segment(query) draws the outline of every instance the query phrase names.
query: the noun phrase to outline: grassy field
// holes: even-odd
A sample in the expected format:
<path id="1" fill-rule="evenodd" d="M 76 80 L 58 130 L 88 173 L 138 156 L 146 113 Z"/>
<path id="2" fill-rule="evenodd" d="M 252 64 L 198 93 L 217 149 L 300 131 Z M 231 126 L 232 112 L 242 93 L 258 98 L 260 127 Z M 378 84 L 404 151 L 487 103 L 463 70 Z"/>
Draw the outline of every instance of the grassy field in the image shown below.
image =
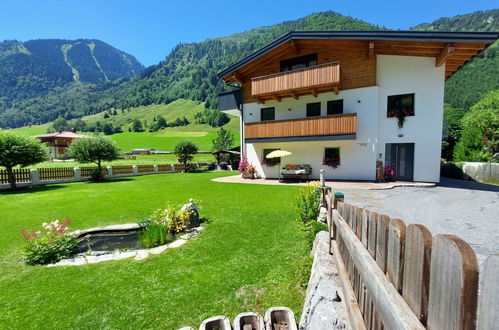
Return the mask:
<path id="1" fill-rule="evenodd" d="M 120 149 L 126 152 L 136 148 L 152 148 L 164 151 L 172 151 L 176 143 L 182 139 L 190 139 L 196 143 L 201 151 L 210 151 L 212 146 L 212 141 L 216 136 L 217 128 L 204 124 L 194 124 L 194 115 L 198 112 L 204 110 L 204 104 L 188 100 L 181 99 L 166 105 L 152 105 L 134 108 L 125 111 L 117 110 L 118 114 L 107 119 L 103 119 L 104 113 L 87 116 L 82 118 L 87 123 L 94 122 L 98 120 L 103 122 L 107 120 L 123 126 L 124 132 L 108 136 L 116 141 Z M 181 127 L 171 127 L 155 132 L 127 132 L 128 125 L 127 123 L 136 118 L 151 123 L 154 117 L 159 115 L 163 116 L 168 121 L 172 121 L 176 118 L 185 116 L 192 124 Z M 29 135 L 37 135 L 46 133 L 50 124 L 44 124 L 42 125 L 36 125 L 14 129 L 12 131 L 20 134 Z M 239 142 L 239 119 L 235 117 L 231 117 L 231 121 L 223 126 L 227 129 L 229 129 L 235 134 L 235 141 L 238 146 Z M 82 134 L 93 135 L 93 133 L 87 132 L 82 132 Z"/>
<path id="2" fill-rule="evenodd" d="M 215 176 L 235 174 L 210 172 L 199 174 L 169 174 L 128 178 L 102 183 L 77 183 L 43 186 L 12 193 L 0 193 L 0 212 L 2 220 L 2 238 L 0 242 L 0 329 L 47 328 L 53 329 L 84 328 L 128 329 L 133 328 L 175 329 L 184 325 L 198 327 L 203 318 L 223 314 L 232 318 L 238 313 L 251 310 L 261 312 L 272 306 L 290 306 L 299 317 L 303 301 L 303 291 L 298 274 L 308 250 L 305 234 L 294 217 L 292 205 L 298 187 L 220 183 L 211 181 Z M 25 266 L 19 253 L 23 242 L 20 232 L 21 228 L 36 229 L 43 222 L 70 217 L 73 221 L 72 228 L 86 228 L 100 225 L 133 222 L 143 219 L 153 210 L 169 203 L 181 203 L 192 197 L 201 201 L 201 216 L 206 218 L 205 232 L 179 249 L 173 249 L 141 261 L 128 260 L 112 261 L 80 267 L 61 267 Z"/>

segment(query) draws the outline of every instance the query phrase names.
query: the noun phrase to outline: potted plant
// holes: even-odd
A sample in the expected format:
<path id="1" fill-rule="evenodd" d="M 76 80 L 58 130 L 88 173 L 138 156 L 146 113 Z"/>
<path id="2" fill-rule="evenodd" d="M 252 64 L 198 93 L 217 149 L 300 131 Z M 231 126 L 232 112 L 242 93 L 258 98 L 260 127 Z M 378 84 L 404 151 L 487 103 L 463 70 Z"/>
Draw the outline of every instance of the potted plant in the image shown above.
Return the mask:
<path id="1" fill-rule="evenodd" d="M 395 176 L 395 171 L 393 167 L 394 166 L 387 165 L 389 166 L 385 166 L 384 171 L 384 176 L 386 181 L 391 181 L 393 176 L 394 174 Z"/>
<path id="2" fill-rule="evenodd" d="M 340 164 L 340 157 L 328 158 L 327 157 L 323 159 L 323 165 L 325 165 L 334 169 L 336 169 Z"/>

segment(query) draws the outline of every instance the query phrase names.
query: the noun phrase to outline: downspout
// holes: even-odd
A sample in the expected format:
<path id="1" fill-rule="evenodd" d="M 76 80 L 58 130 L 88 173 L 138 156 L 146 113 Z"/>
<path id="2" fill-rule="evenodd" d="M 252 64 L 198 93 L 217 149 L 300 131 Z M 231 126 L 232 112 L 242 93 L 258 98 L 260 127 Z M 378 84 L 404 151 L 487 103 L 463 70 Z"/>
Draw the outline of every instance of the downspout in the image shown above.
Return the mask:
<path id="1" fill-rule="evenodd" d="M 246 156 L 246 147 L 244 141 L 244 116 L 243 112 L 244 108 L 244 95 L 242 90 L 243 90 L 241 86 L 231 84 L 224 80 L 225 84 L 230 87 L 238 89 L 241 91 L 241 103 L 239 107 L 240 113 L 241 111 L 240 118 L 240 141 L 241 159 Z"/>

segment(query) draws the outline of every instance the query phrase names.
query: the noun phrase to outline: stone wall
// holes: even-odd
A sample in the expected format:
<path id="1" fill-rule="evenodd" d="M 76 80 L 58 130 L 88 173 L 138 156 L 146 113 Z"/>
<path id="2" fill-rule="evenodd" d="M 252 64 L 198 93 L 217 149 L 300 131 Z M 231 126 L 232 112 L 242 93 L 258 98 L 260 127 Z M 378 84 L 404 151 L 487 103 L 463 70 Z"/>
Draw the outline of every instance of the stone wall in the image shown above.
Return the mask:
<path id="1" fill-rule="evenodd" d="M 305 299 L 302 315 L 300 320 L 299 329 L 308 329 L 312 330 L 317 329 L 345 329 L 349 328 L 346 317 L 347 313 L 346 308 L 342 300 L 341 286 L 333 256 L 329 254 L 329 232 L 323 231 L 317 234 L 311 254 L 314 259 Z"/>
<path id="2" fill-rule="evenodd" d="M 462 169 L 464 174 L 464 178 L 467 179 L 476 181 L 481 182 L 488 182 L 499 183 L 499 163 L 470 162 L 466 162 L 462 164 Z"/>

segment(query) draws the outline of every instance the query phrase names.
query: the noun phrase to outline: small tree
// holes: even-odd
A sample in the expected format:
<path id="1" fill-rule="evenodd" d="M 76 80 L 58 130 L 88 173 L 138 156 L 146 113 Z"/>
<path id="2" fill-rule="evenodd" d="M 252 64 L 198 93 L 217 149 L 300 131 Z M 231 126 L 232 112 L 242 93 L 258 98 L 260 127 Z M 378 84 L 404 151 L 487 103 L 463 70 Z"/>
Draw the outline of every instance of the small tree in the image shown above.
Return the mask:
<path id="1" fill-rule="evenodd" d="M 83 138 L 75 140 L 70 146 L 68 151 L 70 156 L 80 163 L 93 163 L 97 164 L 98 170 L 98 179 L 101 180 L 102 176 L 101 165 L 102 161 L 111 161 L 116 160 L 119 156 L 119 150 L 114 141 L 106 137 L 93 137 L 91 138 Z"/>
<path id="2" fill-rule="evenodd" d="M 185 171 L 188 171 L 188 163 L 193 159 L 193 155 L 197 153 L 198 151 L 198 147 L 196 144 L 189 140 L 181 140 L 175 145 L 174 152 L 176 156 L 177 156 L 180 163 L 185 165 Z"/>
<path id="3" fill-rule="evenodd" d="M 217 158 L 217 163 L 220 163 L 220 158 L 221 154 L 220 151 L 230 149 L 234 143 L 234 136 L 231 131 L 222 127 L 217 131 L 217 136 L 216 138 L 212 140 L 213 147 L 213 151 L 217 152 L 216 156 Z"/>
<path id="4" fill-rule="evenodd" d="M 42 162 L 47 159 L 48 150 L 46 146 L 37 139 L 32 137 L 22 136 L 6 132 L 0 132 L 0 165 L 6 168 L 9 183 L 12 189 L 16 189 L 16 181 L 13 172 L 13 168 L 16 166 L 24 167 Z"/>
<path id="5" fill-rule="evenodd" d="M 141 121 L 137 119 L 134 119 L 132 123 L 132 130 L 135 132 L 139 132 L 143 131 L 143 127 Z"/>

